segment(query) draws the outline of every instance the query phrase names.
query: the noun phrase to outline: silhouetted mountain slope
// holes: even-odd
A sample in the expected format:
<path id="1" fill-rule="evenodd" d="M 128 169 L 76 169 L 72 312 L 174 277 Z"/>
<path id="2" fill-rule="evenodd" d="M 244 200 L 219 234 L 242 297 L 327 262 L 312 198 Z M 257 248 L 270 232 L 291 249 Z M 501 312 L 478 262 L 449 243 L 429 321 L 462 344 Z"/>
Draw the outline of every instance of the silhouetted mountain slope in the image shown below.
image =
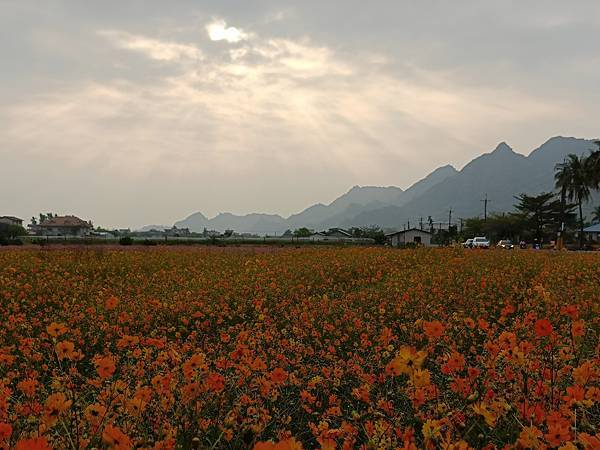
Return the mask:
<path id="1" fill-rule="evenodd" d="M 315 227 L 326 222 L 330 222 L 333 217 L 337 217 L 339 221 L 351 217 L 357 213 L 355 210 L 357 206 L 364 206 L 376 202 L 380 204 L 387 204 L 393 201 L 404 191 L 397 187 L 355 186 L 328 205 L 319 204 L 311 206 L 300 213 L 292 215 L 287 219 L 288 227 L 292 229 L 303 227 Z M 347 213 L 343 212 L 349 208 L 351 208 Z M 350 217 L 346 217 L 349 213 Z"/>
<path id="2" fill-rule="evenodd" d="M 421 217 L 425 222 L 430 214 L 435 221 L 446 221 L 451 207 L 454 219 L 477 216 L 483 214 L 483 205 L 481 201 L 487 192 L 489 200 L 488 212 L 513 210 L 514 196 L 522 193 L 535 194 L 554 189 L 554 169 L 556 164 L 562 162 L 568 153 L 585 154 L 594 148 L 593 141 L 568 137 L 554 137 L 526 156 L 516 153 L 504 142 L 498 145 L 492 152 L 484 154 L 472 160 L 459 171 L 449 165 L 440 167 L 404 191 L 396 187 L 356 186 L 329 204 L 315 204 L 287 218 L 271 214 L 250 214 L 241 216 L 223 212 L 210 220 L 200 213 L 196 213 L 176 223 L 176 227 L 187 227 L 194 231 L 201 231 L 205 228 L 219 230 L 232 229 L 238 232 L 267 233 L 280 233 L 287 229 L 306 227 L 320 230 L 339 226 L 344 227 L 374 225 L 389 228 L 400 228 L 409 221 L 416 225 Z"/>
<path id="3" fill-rule="evenodd" d="M 520 193 L 536 194 L 545 191 L 551 191 L 554 187 L 554 168 L 557 163 L 561 162 L 568 153 L 585 154 L 592 148 L 592 142 L 584 139 L 564 138 L 553 138 L 537 149 L 528 157 L 515 153 L 506 143 L 501 143 L 494 151 L 474 159 L 455 175 L 447 178 L 434 186 L 421 195 L 400 206 L 390 206 L 359 214 L 346 225 L 356 226 L 376 223 L 384 227 L 400 227 L 409 220 L 414 223 L 422 217 L 432 216 L 435 221 L 447 221 L 448 211 L 452 207 L 454 218 L 483 215 L 483 205 L 481 201 L 487 192 L 489 200 L 488 211 L 511 211 L 515 202 L 514 196 Z"/>
<path id="4" fill-rule="evenodd" d="M 432 187 L 448 178 L 458 173 L 458 172 L 452 165 L 446 165 L 435 170 L 428 175 L 411 186 L 390 203 L 400 206 L 406 204 L 411 200 L 423 194 Z"/>

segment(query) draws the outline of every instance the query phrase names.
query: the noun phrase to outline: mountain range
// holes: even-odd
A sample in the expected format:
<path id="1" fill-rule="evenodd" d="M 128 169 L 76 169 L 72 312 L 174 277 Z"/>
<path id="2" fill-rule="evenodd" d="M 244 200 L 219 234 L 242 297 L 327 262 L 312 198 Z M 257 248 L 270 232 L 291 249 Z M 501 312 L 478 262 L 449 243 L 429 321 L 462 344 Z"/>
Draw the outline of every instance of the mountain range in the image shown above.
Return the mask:
<path id="1" fill-rule="evenodd" d="M 450 165 L 440 167 L 405 190 L 395 187 L 355 186 L 329 204 L 316 204 L 286 218 L 279 215 L 255 213 L 244 215 L 222 213 L 209 219 L 199 211 L 175 223 L 176 227 L 200 232 L 205 229 L 222 231 L 229 229 L 242 233 L 273 234 L 304 227 L 323 231 L 327 228 L 377 225 L 386 229 L 400 229 L 410 222 L 415 225 L 421 220 L 426 221 L 429 215 L 436 222 L 447 222 L 450 208 L 454 219 L 483 216 L 483 198 L 487 194 L 489 200 L 487 212 L 512 210 L 515 202 L 514 196 L 524 192 L 531 195 L 554 190 L 554 169 L 570 152 L 579 155 L 586 154 L 595 147 L 593 140 L 559 136 L 550 139 L 527 156 L 517 153 L 503 141 L 492 151 L 475 158 L 459 171 Z M 586 211 L 600 200 L 597 194 L 587 206 Z"/>

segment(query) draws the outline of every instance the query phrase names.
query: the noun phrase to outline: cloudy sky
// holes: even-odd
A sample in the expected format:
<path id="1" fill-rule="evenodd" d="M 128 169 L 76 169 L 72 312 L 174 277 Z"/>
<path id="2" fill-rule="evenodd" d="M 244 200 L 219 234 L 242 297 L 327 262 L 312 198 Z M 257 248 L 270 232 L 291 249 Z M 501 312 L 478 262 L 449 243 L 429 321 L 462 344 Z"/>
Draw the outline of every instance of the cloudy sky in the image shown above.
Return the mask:
<path id="1" fill-rule="evenodd" d="M 504 140 L 525 155 L 553 135 L 597 137 L 600 111 L 600 5 L 599 1 L 503 0 L 369 0 L 205 0 L 102 0 L 0 0 L 0 214 L 17 215 L 27 219 L 41 211 L 76 214 L 99 225 L 136 227 L 146 224 L 170 224 L 198 210 L 210 216 L 222 212 L 269 212 L 287 215 L 318 201 L 328 203 L 354 185 L 394 185 L 405 188 L 441 164 L 460 166 Z"/>

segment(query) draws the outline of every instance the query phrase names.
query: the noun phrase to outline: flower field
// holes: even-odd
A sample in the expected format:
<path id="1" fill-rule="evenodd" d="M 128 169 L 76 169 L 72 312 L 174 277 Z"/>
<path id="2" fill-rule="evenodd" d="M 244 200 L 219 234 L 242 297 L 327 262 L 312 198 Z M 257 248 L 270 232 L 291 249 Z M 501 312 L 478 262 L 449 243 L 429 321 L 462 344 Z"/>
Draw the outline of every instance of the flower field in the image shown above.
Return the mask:
<path id="1" fill-rule="evenodd" d="M 524 251 L 466 251 L 461 249 L 403 250 L 356 248 L 250 249 L 175 248 L 45 249 L 0 250 L 0 448 L 34 449 L 109 448 L 233 448 L 278 449 L 395 448 L 462 449 L 471 448 L 600 448 L 600 259 L 599 255 Z"/>

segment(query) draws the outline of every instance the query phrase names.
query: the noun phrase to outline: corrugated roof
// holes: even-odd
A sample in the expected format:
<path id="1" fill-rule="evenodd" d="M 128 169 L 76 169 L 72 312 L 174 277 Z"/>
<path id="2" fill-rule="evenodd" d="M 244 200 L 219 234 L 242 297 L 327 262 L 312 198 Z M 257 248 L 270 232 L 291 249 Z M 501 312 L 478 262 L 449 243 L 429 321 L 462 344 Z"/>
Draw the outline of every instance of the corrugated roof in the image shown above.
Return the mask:
<path id="1" fill-rule="evenodd" d="M 584 228 L 584 232 L 593 233 L 600 233 L 600 223 L 598 223 L 586 228 Z"/>
<path id="2" fill-rule="evenodd" d="M 415 227 L 406 230 L 402 230 L 387 234 L 385 235 L 387 236 L 391 236 L 399 234 L 403 234 L 410 231 L 417 231 L 422 232 L 427 234 L 431 234 L 431 232 L 417 228 L 413 228 Z"/>

